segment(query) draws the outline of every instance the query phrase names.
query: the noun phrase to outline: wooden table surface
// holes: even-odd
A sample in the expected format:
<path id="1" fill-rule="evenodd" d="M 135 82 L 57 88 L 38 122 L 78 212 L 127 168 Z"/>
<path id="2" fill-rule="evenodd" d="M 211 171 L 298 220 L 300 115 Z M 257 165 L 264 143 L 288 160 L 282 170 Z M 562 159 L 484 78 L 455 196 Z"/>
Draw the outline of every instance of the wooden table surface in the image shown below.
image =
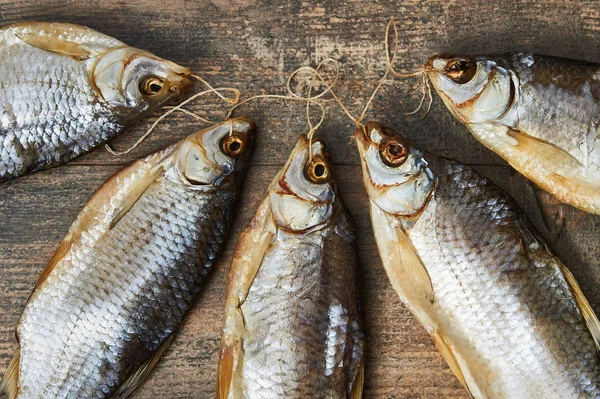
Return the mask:
<path id="1" fill-rule="evenodd" d="M 285 80 L 291 71 L 331 56 L 341 62 L 341 77 L 337 92 L 353 113 L 357 114 L 386 68 L 383 41 L 386 21 L 393 16 L 398 23 L 401 44 L 397 69 L 413 70 L 430 56 L 441 52 L 486 53 L 520 50 L 600 62 L 600 8 L 596 1 L 437 0 L 433 1 L 278 1 L 223 0 L 203 1 L 169 0 L 37 1 L 0 0 L 0 25 L 27 20 L 59 21 L 83 24 L 187 66 L 216 85 L 238 87 L 246 96 L 263 93 L 284 93 Z M 13 329 L 32 287 L 84 203 L 106 178 L 131 161 L 183 137 L 202 126 L 185 115 L 174 115 L 131 154 L 118 158 L 101 149 L 64 166 L 0 185 L 0 374 L 4 373 L 16 344 Z M 326 140 L 334 161 L 336 181 L 356 221 L 359 257 L 362 262 L 368 344 L 364 398 L 464 398 L 468 397 L 437 351 L 431 339 L 400 302 L 387 281 L 376 250 L 360 176 L 359 159 L 351 138 L 353 125 L 334 104 L 327 105 L 328 115 L 318 135 Z M 574 273 L 595 310 L 600 312 L 600 217 L 589 215 L 562 204 L 537 189 L 482 146 L 452 117 L 437 97 L 426 120 L 411 120 L 402 114 L 418 105 L 421 87 L 420 79 L 387 79 L 368 117 L 403 131 L 418 147 L 471 164 L 514 196 L 550 244 Z M 244 184 L 236 218 L 224 254 L 175 341 L 151 376 L 134 394 L 135 398 L 213 398 L 227 270 L 235 240 L 250 218 L 264 194 L 268 183 L 285 161 L 298 135 L 306 130 L 302 104 L 262 101 L 246 106 L 237 113 L 254 117 L 259 128 L 257 144 Z M 112 142 L 116 149 L 127 148 L 146 130 L 156 115 L 139 123 Z M 212 97 L 197 101 L 190 109 L 220 118 L 225 108 Z"/>

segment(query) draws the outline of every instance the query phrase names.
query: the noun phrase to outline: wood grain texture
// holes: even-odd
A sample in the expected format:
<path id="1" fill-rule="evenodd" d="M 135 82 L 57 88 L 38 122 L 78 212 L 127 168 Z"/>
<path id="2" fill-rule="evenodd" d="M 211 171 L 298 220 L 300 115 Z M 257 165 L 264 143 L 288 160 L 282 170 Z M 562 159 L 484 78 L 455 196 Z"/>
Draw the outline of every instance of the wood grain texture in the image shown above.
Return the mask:
<path id="1" fill-rule="evenodd" d="M 282 93 L 288 73 L 303 65 L 314 65 L 328 56 L 340 61 L 342 68 L 338 94 L 356 116 L 385 69 L 383 37 L 387 20 L 393 16 L 399 25 L 401 46 L 397 69 L 413 70 L 429 56 L 440 52 L 487 53 L 520 50 L 600 62 L 600 10 L 595 1 L 535 0 L 468 1 L 464 0 L 406 1 L 291 1 L 217 0 L 196 2 L 183 0 L 30 1 L 0 0 L 0 25 L 26 20 L 62 21 L 83 24 L 187 66 L 216 85 L 237 87 L 247 94 Z M 117 158 L 101 149 L 61 167 L 0 185 L 0 374 L 4 372 L 16 346 L 14 326 L 32 287 L 85 201 L 110 175 L 129 162 L 189 134 L 201 126 L 188 117 L 175 114 L 133 152 Z M 350 138 L 354 126 L 333 103 L 319 135 L 327 142 L 335 164 L 335 174 L 341 193 L 356 221 L 359 255 L 362 265 L 368 340 L 365 398 L 465 398 L 469 397 L 451 373 L 426 333 L 404 308 L 389 285 L 377 255 L 360 176 L 358 156 Z M 368 117 L 404 132 L 418 147 L 471 164 L 514 196 L 541 232 L 574 273 L 595 310 L 600 312 L 600 219 L 561 204 L 533 186 L 475 140 L 436 99 L 429 115 L 424 121 L 412 121 L 402 115 L 417 105 L 422 84 L 419 79 L 387 80 Z M 302 105 L 261 100 L 238 111 L 256 119 L 259 128 L 257 145 L 245 182 L 236 220 L 224 253 L 205 289 L 158 368 L 132 397 L 136 398 L 213 398 L 227 269 L 235 240 L 256 209 L 271 178 L 283 164 L 299 134 L 307 131 Z M 157 116 L 141 122 L 111 143 L 119 150 L 130 146 Z M 225 109 L 213 97 L 198 101 L 189 109 L 218 118 Z"/>

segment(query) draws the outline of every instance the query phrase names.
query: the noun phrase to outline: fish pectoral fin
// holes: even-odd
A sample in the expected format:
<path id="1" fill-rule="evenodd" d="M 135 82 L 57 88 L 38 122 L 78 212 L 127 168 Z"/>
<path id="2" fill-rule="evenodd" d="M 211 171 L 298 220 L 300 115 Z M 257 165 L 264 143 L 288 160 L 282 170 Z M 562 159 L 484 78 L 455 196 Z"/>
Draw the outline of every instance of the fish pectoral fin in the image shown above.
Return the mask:
<path id="1" fill-rule="evenodd" d="M 262 202 L 248 226 L 240 236 L 236 245 L 228 276 L 224 326 L 221 346 L 216 389 L 216 398 L 225 399 L 230 396 L 230 392 L 234 391 L 234 397 L 238 397 L 235 384 L 239 381 L 240 368 L 243 361 L 243 340 L 246 335 L 246 329 L 242 306 L 246 298 L 276 232 L 268 195 Z"/>
<path id="2" fill-rule="evenodd" d="M 268 196 L 261 204 L 255 215 L 248 226 L 240 236 L 236 244 L 228 278 L 227 293 L 229 302 L 231 296 L 237 299 L 236 306 L 241 306 L 245 300 L 269 247 L 273 241 L 273 238 L 276 233 L 276 228 L 273 218 Z"/>
<path id="3" fill-rule="evenodd" d="M 441 333 L 438 331 L 436 331 L 431 335 L 438 349 L 450 368 L 453 373 L 458 379 L 466 390 L 470 392 L 468 393 L 473 397 L 467 385 L 465 377 L 463 372 L 454 354 L 453 350 Z"/>
<path id="4" fill-rule="evenodd" d="M 19 389 L 19 378 L 20 356 L 20 347 L 18 347 L 0 383 L 0 399 L 14 399 L 17 397 Z"/>
<path id="5" fill-rule="evenodd" d="M 112 229 L 133 206 L 151 184 L 162 174 L 163 168 L 160 164 L 150 170 L 137 182 L 131 186 L 129 190 L 116 204 L 110 221 L 110 229 Z"/>
<path id="6" fill-rule="evenodd" d="M 137 369 L 109 399 L 122 399 L 126 398 L 140 385 L 144 382 L 155 367 L 166 349 L 170 346 L 176 334 L 171 334 L 166 341 L 162 343 L 152 356 Z"/>
<path id="7" fill-rule="evenodd" d="M 561 262 L 561 270 L 574 296 L 576 302 L 595 343 L 600 353 L 600 322 L 597 316 L 591 307 L 589 303 L 571 272 Z"/>
<path id="8" fill-rule="evenodd" d="M 362 399 L 363 394 L 364 380 L 364 363 L 362 363 L 359 369 L 353 385 L 352 391 L 351 391 L 349 399 Z"/>
<path id="9" fill-rule="evenodd" d="M 397 227 L 397 257 L 405 271 L 407 276 L 411 279 L 412 286 L 426 297 L 429 302 L 433 304 L 434 300 L 434 292 L 430 276 L 418 254 L 404 231 Z"/>
<path id="10" fill-rule="evenodd" d="M 417 297 L 421 305 L 433 304 L 435 297 L 431 279 L 427 270 L 409 238 L 394 217 L 388 214 L 371 200 L 370 205 L 370 210 L 373 229 L 376 237 L 386 237 L 386 240 L 378 240 L 378 247 L 381 259 L 391 284 L 400 297 L 411 297 L 414 301 Z"/>
<path id="11" fill-rule="evenodd" d="M 517 148 L 530 155 L 531 158 L 536 158 L 540 160 L 545 164 L 554 165 L 570 165 L 579 168 L 583 166 L 579 161 L 567 152 L 557 147 L 552 144 L 536 138 L 525 133 L 519 130 L 509 129 L 506 134 L 519 142 L 518 143 Z M 553 174 L 557 174 L 554 170 Z"/>

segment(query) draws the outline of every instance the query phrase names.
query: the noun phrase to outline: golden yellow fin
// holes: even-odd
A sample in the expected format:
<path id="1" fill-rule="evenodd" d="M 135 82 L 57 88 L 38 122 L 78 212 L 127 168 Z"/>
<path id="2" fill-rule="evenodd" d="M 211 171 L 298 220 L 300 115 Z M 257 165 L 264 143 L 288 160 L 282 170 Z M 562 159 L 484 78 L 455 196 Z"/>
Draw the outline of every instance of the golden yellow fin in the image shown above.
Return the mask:
<path id="1" fill-rule="evenodd" d="M 350 397 L 349 399 L 362 399 L 363 394 L 364 380 L 364 362 L 360 367 L 357 375 L 355 379 L 353 388 L 351 392 Z"/>
<path id="2" fill-rule="evenodd" d="M 576 302 L 583 316 L 587 326 L 593 338 L 597 348 L 600 352 L 600 323 L 597 316 L 591 307 L 589 303 L 571 272 L 565 266 L 561 264 L 561 269 L 566 280 L 572 291 Z"/>
<path id="3" fill-rule="evenodd" d="M 129 191 L 123 196 L 115 207 L 110 224 L 110 230 L 114 227 L 131 208 L 143 194 L 150 185 L 162 174 L 163 168 L 159 165 L 150 170 L 138 181 L 130 187 Z"/>
<path id="4" fill-rule="evenodd" d="M 72 241 L 72 236 L 69 232 L 63 240 L 59 246 L 46 267 L 43 271 L 34 288 L 32 293 L 35 292 L 46 279 L 51 272 L 59 261 L 66 255 L 71 247 Z"/>
<path id="5" fill-rule="evenodd" d="M 466 380 L 459 364 L 455 356 L 451 347 L 444 338 L 438 330 L 431 335 L 438 349 L 445 360 L 449 366 L 451 370 L 461 383 L 466 390 L 471 394 L 467 385 Z"/>
<path id="6" fill-rule="evenodd" d="M 109 49 L 113 49 L 126 47 L 126 45 L 118 40 L 86 27 L 78 25 L 63 23 L 31 22 L 26 22 L 17 24 L 12 26 L 13 33 L 22 41 L 30 45 L 44 50 L 74 58 L 80 60 L 96 56 L 107 51 Z"/>
<path id="7" fill-rule="evenodd" d="M 80 59 L 86 59 L 92 57 L 92 52 L 79 44 L 74 42 L 57 40 L 56 38 L 44 35 L 39 35 L 34 32 L 25 32 L 17 34 L 20 40 L 32 46 L 48 51 L 71 57 L 76 57 Z"/>
<path id="8" fill-rule="evenodd" d="M 511 130 L 506 133 L 511 137 L 518 141 L 518 148 L 535 158 L 540 159 L 551 165 L 571 165 L 577 167 L 583 166 L 578 160 L 565 151 L 549 143 L 531 136 L 518 130 Z"/>
<path id="9" fill-rule="evenodd" d="M 19 389 L 19 378 L 20 356 L 20 347 L 18 347 L 0 383 L 0 399 L 14 399 L 17 397 Z"/>
<path id="10" fill-rule="evenodd" d="M 249 224 L 239 238 L 235 248 L 232 263 L 230 267 L 227 286 L 227 295 L 225 309 L 225 319 L 223 331 L 217 380 L 216 398 L 226 399 L 232 391 L 237 398 L 238 370 L 242 362 L 243 353 L 242 348 L 243 338 L 245 334 L 245 322 L 241 307 L 246 298 L 276 232 L 268 195 L 261 204 Z"/>
<path id="11" fill-rule="evenodd" d="M 216 398 L 221 399 L 225 399 L 229 397 L 230 392 L 233 392 L 233 398 L 240 398 L 239 385 L 241 381 L 240 374 L 240 368 L 243 362 L 243 350 L 242 345 L 245 332 L 245 323 L 240 307 L 226 310 L 225 324 L 222 339 L 217 377 L 216 386 Z"/>
<path id="12" fill-rule="evenodd" d="M 237 351 L 232 344 L 226 344 L 221 347 L 219 354 L 219 360 L 217 377 L 216 382 L 216 399 L 225 399 L 228 397 L 233 375 L 233 371 L 235 363 L 235 359 Z"/>
<path id="13" fill-rule="evenodd" d="M 141 384 L 145 381 L 156 365 L 166 349 L 170 346 L 176 334 L 172 334 L 156 351 L 149 360 L 142 364 L 138 370 L 131 376 L 127 379 L 114 395 L 112 395 L 110 399 L 125 399 Z"/>
<path id="14" fill-rule="evenodd" d="M 69 251 L 71 247 L 72 243 L 72 234 L 68 233 L 63 240 L 47 265 L 40 276 L 33 289 L 29 295 L 27 300 L 26 305 L 28 304 L 32 297 L 38 290 L 46 280 L 55 267 L 58 263 Z M 20 320 L 23 314 L 21 314 L 17 323 L 18 326 L 20 324 Z M 18 338 L 18 332 L 16 332 L 17 340 Z M 1 396 L 0 399 L 4 399 Z"/>
<path id="15" fill-rule="evenodd" d="M 260 205 L 255 215 L 239 238 L 234 251 L 234 254 L 228 277 L 227 294 L 227 300 L 229 301 L 235 298 L 235 306 L 239 307 L 243 303 L 259 269 L 265 254 L 273 239 L 276 229 L 272 215 L 269 198 L 267 196 Z"/>
<path id="16" fill-rule="evenodd" d="M 420 290 L 430 303 L 434 303 L 434 292 L 431 280 L 427 270 L 406 234 L 400 228 L 396 228 L 398 240 L 397 243 L 397 256 L 402 266 L 405 270 L 407 276 L 411 279 L 411 283 L 416 289 Z"/>
<path id="17" fill-rule="evenodd" d="M 370 201 L 370 210 L 373 229 L 381 259 L 391 284 L 402 300 L 420 309 L 433 303 L 435 299 L 432 283 L 428 272 L 409 239 L 396 220 L 380 208 L 372 201 Z M 429 324 L 418 316 L 426 314 L 420 311 L 415 316 L 424 324 Z"/>

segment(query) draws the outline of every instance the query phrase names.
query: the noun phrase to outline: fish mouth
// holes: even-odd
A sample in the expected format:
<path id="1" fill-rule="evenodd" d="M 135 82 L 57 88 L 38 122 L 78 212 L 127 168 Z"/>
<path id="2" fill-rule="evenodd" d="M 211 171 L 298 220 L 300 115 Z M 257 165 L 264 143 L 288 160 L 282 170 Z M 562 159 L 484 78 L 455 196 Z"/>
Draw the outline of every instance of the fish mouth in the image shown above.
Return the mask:
<path id="1" fill-rule="evenodd" d="M 186 72 L 184 73 L 179 73 L 173 72 L 166 78 L 165 82 L 168 88 L 170 95 L 168 96 L 170 100 L 177 98 L 181 95 L 189 90 L 193 85 L 193 81 L 191 77 L 191 73 L 189 69 L 185 68 Z"/>
<path id="2" fill-rule="evenodd" d="M 297 160 L 302 153 L 304 158 L 301 162 L 302 171 L 306 180 L 311 184 L 315 184 L 307 175 L 307 169 L 309 165 L 309 144 L 313 147 L 312 160 L 325 164 L 328 171 L 331 167 L 330 158 L 323 140 L 319 138 L 310 140 L 306 134 L 301 134 L 286 163 L 279 173 L 278 177 L 274 179 L 273 184 L 269 190 L 277 193 L 281 195 L 290 195 L 306 201 L 311 201 L 318 200 L 318 198 L 313 198 L 302 195 L 294 189 L 292 184 L 287 180 L 288 171 Z"/>
<path id="3" fill-rule="evenodd" d="M 373 129 L 381 130 L 381 126 L 378 122 L 368 121 L 364 126 L 360 126 L 355 129 L 354 134 L 359 154 L 362 172 L 362 177 L 364 185 L 368 193 L 370 187 L 373 183 L 370 173 L 368 163 L 367 165 L 366 153 L 372 144 L 375 148 L 379 148 L 376 144 L 372 142 L 369 136 L 369 132 Z"/>
<path id="4" fill-rule="evenodd" d="M 435 72 L 442 73 L 446 67 L 449 61 L 458 57 L 454 55 L 449 53 L 444 53 L 430 57 L 424 65 L 426 72 Z"/>
<path id="5" fill-rule="evenodd" d="M 222 123 L 231 123 L 233 132 L 237 134 L 241 134 L 251 139 L 253 136 L 256 129 L 256 125 L 254 121 L 249 117 L 241 116 L 242 117 L 237 117 L 229 119 Z"/>
<path id="6" fill-rule="evenodd" d="M 313 138 L 309 141 L 309 137 L 305 134 L 301 134 L 289 157 L 290 160 L 295 158 L 298 154 L 304 151 L 308 153 L 309 147 L 309 143 L 313 148 L 312 156 L 315 157 L 319 156 L 325 159 L 329 160 L 329 155 L 324 141 L 320 138 Z M 315 147 L 314 149 L 315 144 L 320 144 Z M 287 170 L 287 166 L 283 168 Z"/>
<path id="7" fill-rule="evenodd" d="M 369 121 L 362 127 L 357 127 L 354 132 L 354 134 L 361 159 L 364 159 L 364 155 L 367 150 L 371 145 L 377 148 L 379 145 L 373 142 L 370 137 L 369 132 L 373 130 L 382 131 L 382 126 L 378 123 L 374 121 Z"/>
<path id="8" fill-rule="evenodd" d="M 432 84 L 435 90 L 439 92 L 439 80 L 442 76 L 446 76 L 445 69 L 449 62 L 454 56 L 450 54 L 443 54 L 430 57 L 424 65 L 424 70 L 427 77 Z"/>
<path id="9" fill-rule="evenodd" d="M 167 66 L 169 69 L 173 74 L 188 77 L 191 75 L 191 70 L 187 67 L 182 66 L 171 61 L 165 61 L 167 62 Z"/>
<path id="10" fill-rule="evenodd" d="M 400 142 L 407 147 L 409 147 L 409 143 L 407 143 L 402 135 L 389 128 L 384 126 L 377 122 L 373 121 L 368 121 L 364 126 L 364 128 L 360 127 L 355 130 L 354 134 L 362 157 L 364 151 L 366 151 L 370 145 L 371 146 L 378 148 L 391 138 Z M 378 142 L 374 142 L 370 134 L 373 130 L 377 131 L 381 138 Z"/>
<path id="11" fill-rule="evenodd" d="M 242 116 L 229 119 L 209 127 L 198 132 L 192 140 L 198 142 L 198 144 L 203 145 L 201 137 L 205 134 L 219 128 L 228 126 L 229 133 L 240 137 L 247 141 L 246 146 L 250 144 L 250 142 L 253 138 L 256 127 L 255 122 L 250 118 Z"/>
<path id="12" fill-rule="evenodd" d="M 301 134 L 300 136 L 297 144 L 295 150 L 297 149 L 297 151 L 307 150 L 309 145 L 309 140 L 307 135 L 305 134 Z M 322 138 L 312 138 L 310 141 L 311 145 L 318 143 L 325 148 L 325 144 Z"/>

